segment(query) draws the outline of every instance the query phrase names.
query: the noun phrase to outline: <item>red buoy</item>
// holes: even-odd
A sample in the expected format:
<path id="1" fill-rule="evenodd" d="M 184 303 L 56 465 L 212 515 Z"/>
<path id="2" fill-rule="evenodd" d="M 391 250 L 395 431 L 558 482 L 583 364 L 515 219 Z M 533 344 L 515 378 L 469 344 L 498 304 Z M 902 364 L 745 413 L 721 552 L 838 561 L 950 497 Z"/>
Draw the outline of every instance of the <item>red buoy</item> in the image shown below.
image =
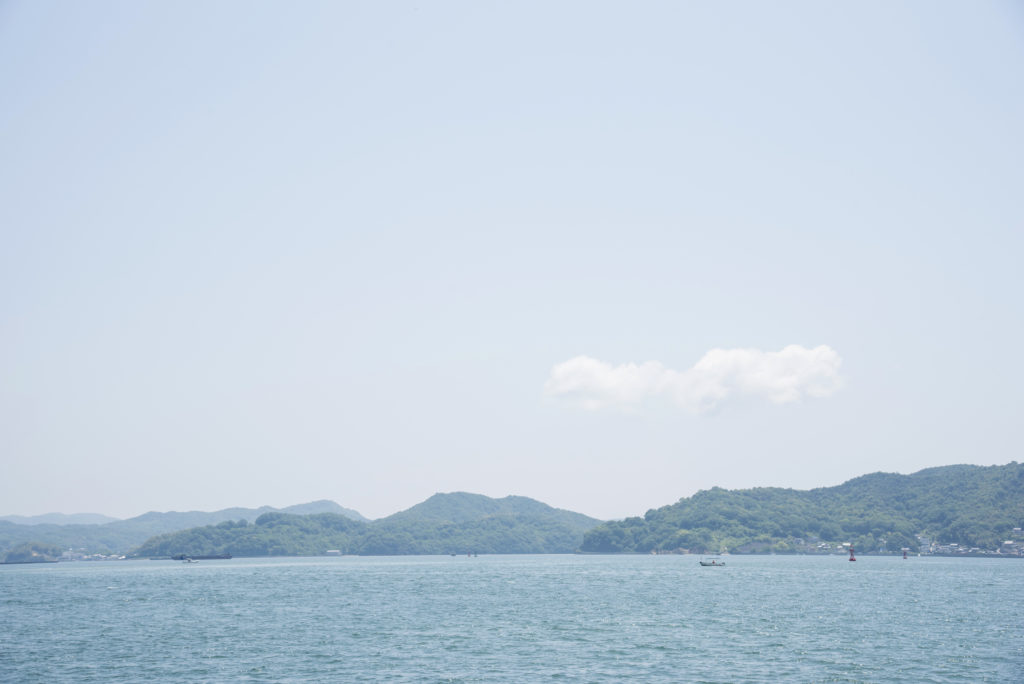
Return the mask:
<path id="1" fill-rule="evenodd" d="M 849 561 L 856 561 L 856 559 L 854 555 L 854 547 L 851 545 L 849 549 L 850 554 Z"/>

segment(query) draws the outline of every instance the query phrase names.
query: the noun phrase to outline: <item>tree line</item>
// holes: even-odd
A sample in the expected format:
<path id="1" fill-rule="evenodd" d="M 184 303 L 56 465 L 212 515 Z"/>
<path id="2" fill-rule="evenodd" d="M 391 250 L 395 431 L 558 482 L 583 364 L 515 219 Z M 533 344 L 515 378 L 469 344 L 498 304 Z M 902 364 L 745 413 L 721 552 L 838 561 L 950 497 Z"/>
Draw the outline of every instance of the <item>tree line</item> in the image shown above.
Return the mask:
<path id="1" fill-rule="evenodd" d="M 143 557 L 158 557 L 178 555 L 288 556 L 321 555 L 331 550 L 354 555 L 400 555 L 466 553 L 570 553 L 578 549 L 582 541 L 582 531 L 555 519 L 536 515 L 500 515 L 455 523 L 417 520 L 384 520 L 368 523 L 352 520 L 336 514 L 300 515 L 267 512 L 251 524 L 243 519 L 156 536 L 137 548 L 132 555 Z"/>

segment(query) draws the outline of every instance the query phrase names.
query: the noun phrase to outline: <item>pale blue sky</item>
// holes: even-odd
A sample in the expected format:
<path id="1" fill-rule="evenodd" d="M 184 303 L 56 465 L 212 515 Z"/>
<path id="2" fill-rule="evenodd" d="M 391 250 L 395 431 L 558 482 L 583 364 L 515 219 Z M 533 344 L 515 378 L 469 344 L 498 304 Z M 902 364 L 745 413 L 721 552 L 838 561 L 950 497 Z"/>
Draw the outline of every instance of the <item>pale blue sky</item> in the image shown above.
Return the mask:
<path id="1" fill-rule="evenodd" d="M 1016 2 L 719 3 L 41 2 L 0 2 L 0 514 L 93 511 L 124 517 L 155 510 L 291 504 L 326 497 L 375 518 L 403 509 L 438 491 L 520 494 L 599 517 L 633 515 L 712 486 L 825 486 L 876 470 L 907 472 L 947 463 L 1004 463 L 1021 457 L 1024 213 L 1024 9 Z M 713 349 L 775 351 L 825 345 L 841 358 L 842 387 L 828 395 L 779 404 L 750 394 L 695 415 L 665 400 L 591 410 L 544 389 L 554 366 L 584 355 L 611 366 L 652 361 L 683 373 Z"/>

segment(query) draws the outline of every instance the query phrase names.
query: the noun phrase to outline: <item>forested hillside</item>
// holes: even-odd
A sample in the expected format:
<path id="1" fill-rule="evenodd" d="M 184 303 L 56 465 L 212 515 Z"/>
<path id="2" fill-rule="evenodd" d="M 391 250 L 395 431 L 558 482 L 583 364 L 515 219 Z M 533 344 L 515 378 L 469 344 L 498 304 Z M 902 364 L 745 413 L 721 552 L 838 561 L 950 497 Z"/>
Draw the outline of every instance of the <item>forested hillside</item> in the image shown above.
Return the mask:
<path id="1" fill-rule="evenodd" d="M 191 511 L 187 512 L 149 512 L 133 518 L 102 524 L 19 524 L 0 520 L 0 554 L 20 544 L 31 542 L 55 545 L 65 549 L 82 549 L 90 553 L 126 553 L 154 535 L 200 526 L 240 520 L 255 521 L 262 513 L 281 512 L 297 514 L 333 513 L 357 520 L 366 520 L 358 512 L 343 507 L 332 501 L 322 500 L 278 509 L 268 506 L 257 508 L 230 508 L 212 512 Z"/>
<path id="2" fill-rule="evenodd" d="M 593 518 L 576 512 L 555 508 L 536 500 L 522 496 L 509 496 L 499 499 L 490 498 L 484 495 L 462 492 L 436 494 L 419 504 L 383 519 L 382 522 L 394 523 L 414 521 L 455 523 L 472 521 L 497 516 L 519 516 L 524 517 L 539 516 L 563 523 L 571 528 L 581 531 L 592 528 L 597 521 Z"/>
<path id="3" fill-rule="evenodd" d="M 1007 465 L 987 467 L 964 465 L 931 468 L 909 475 L 878 473 L 858 477 L 838 486 L 804 491 L 776 488 L 761 488 L 729 491 L 718 488 L 700 492 L 671 505 L 648 511 L 645 516 L 607 523 L 586 533 L 582 550 L 596 552 L 643 552 L 685 549 L 697 552 L 793 551 L 813 549 L 813 542 L 850 542 L 867 552 L 881 548 L 894 552 L 905 546 L 915 552 L 919 547 L 918 534 L 939 542 L 989 550 L 998 548 L 1024 520 L 1024 465 L 1014 462 Z"/>
<path id="4" fill-rule="evenodd" d="M 372 522 L 354 521 L 330 514 L 301 516 L 271 513 L 260 516 L 253 525 L 246 522 L 228 522 L 159 536 L 149 540 L 134 552 L 139 556 L 204 555 L 227 554 L 240 556 L 281 555 L 318 555 L 334 549 L 346 554 L 384 555 L 470 553 L 569 553 L 579 549 L 585 531 L 601 522 L 580 514 L 554 508 L 525 497 L 493 499 L 475 493 L 438 494 L 406 511 Z"/>

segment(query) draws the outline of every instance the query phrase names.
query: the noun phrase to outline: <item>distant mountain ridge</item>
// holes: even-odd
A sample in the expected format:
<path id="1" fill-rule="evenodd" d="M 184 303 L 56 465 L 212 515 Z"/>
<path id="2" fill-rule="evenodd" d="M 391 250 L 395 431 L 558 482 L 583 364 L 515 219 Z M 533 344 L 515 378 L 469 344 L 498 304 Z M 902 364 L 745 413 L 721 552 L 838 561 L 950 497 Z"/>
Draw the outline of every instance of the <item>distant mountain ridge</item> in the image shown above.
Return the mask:
<path id="1" fill-rule="evenodd" d="M 331 549 L 346 554 L 375 555 L 399 555 L 469 553 L 568 553 L 578 549 L 585 532 L 602 522 L 581 514 L 555 508 L 526 497 L 514 496 L 496 499 L 477 494 L 457 492 L 448 494 L 436 494 L 423 502 L 386 518 L 367 522 L 352 521 L 333 514 L 299 516 L 282 513 L 268 513 L 257 518 L 254 524 L 228 522 L 161 535 L 146 541 L 134 554 L 141 556 L 202 555 L 229 554 L 239 556 L 281 555 L 320 555 Z"/>
<path id="2" fill-rule="evenodd" d="M 278 509 L 267 505 L 256 509 L 235 507 L 212 512 L 189 511 L 149 512 L 129 519 L 97 524 L 55 524 L 49 523 L 21 524 L 0 520 L 0 553 L 22 543 L 33 542 L 57 545 L 63 548 L 83 548 L 91 552 L 99 551 L 126 553 L 153 536 L 200 526 L 240 520 L 254 521 L 262 514 L 279 512 L 302 515 L 329 513 L 359 521 L 368 520 L 356 511 L 343 507 L 333 501 L 321 500 Z"/>
<path id="3" fill-rule="evenodd" d="M 341 506 L 333 501 L 321 500 L 285 507 L 280 509 L 269 506 L 263 506 L 255 509 L 236 507 L 210 512 L 191 511 L 187 512 L 149 512 L 133 518 L 117 522 L 143 526 L 150 531 L 150 535 L 205 525 L 216 524 L 224 521 L 245 519 L 251 521 L 266 513 L 276 512 L 300 515 L 324 513 L 333 513 L 356 520 L 368 520 L 356 511 Z"/>
<path id="4" fill-rule="evenodd" d="M 95 513 L 80 513 L 74 514 L 52 513 L 31 516 L 11 515 L 0 516 L 0 522 L 4 521 L 21 525 L 31 525 L 50 524 L 57 525 L 80 524 L 103 524 L 118 521 L 118 518 Z"/>

